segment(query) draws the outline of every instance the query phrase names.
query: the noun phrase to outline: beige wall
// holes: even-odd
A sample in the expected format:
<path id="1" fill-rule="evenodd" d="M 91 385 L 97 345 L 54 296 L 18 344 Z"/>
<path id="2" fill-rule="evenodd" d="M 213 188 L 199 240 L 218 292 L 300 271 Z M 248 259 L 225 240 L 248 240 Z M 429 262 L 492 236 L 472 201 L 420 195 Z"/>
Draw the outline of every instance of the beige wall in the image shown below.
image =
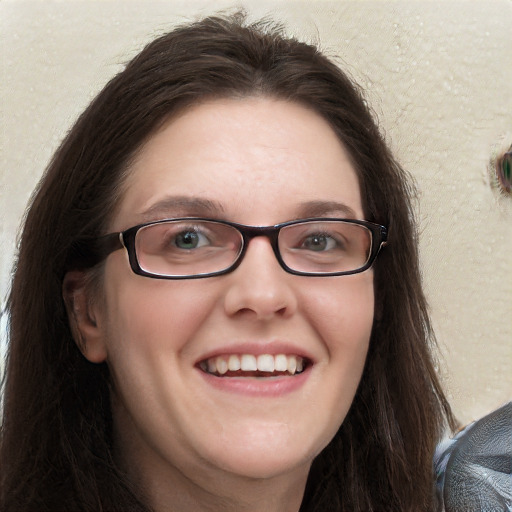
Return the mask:
<path id="1" fill-rule="evenodd" d="M 368 90 L 368 97 L 397 156 L 416 177 L 420 192 L 418 212 L 421 223 L 421 250 L 425 283 L 441 348 L 441 370 L 456 413 L 464 422 L 473 419 L 512 398 L 512 197 L 502 197 L 492 188 L 487 172 L 488 160 L 499 145 L 512 142 L 512 4 L 511 0 L 366 2 L 326 1 L 251 1 L 236 3 L 247 7 L 256 18 L 269 13 L 286 22 L 290 31 L 302 38 L 321 42 L 321 47 L 330 54 L 339 56 L 344 67 Z M 0 293 L 3 308 L 8 288 L 8 276 L 15 247 L 16 232 L 29 195 L 51 155 L 71 123 L 101 87 L 148 40 L 177 23 L 235 4 L 223 1 L 5 1 L 0 1 L 2 76 L 0 83 L 2 114 L 0 185 Z"/>

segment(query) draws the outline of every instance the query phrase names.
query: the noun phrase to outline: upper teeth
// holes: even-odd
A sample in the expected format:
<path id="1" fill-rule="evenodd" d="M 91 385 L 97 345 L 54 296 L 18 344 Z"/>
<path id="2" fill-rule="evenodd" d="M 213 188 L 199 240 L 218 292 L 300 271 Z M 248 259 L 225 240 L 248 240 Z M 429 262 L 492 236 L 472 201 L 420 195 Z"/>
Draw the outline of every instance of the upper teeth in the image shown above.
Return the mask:
<path id="1" fill-rule="evenodd" d="M 200 363 L 201 368 L 205 371 L 216 374 L 223 375 L 229 371 L 240 371 L 279 372 L 288 372 L 292 375 L 303 371 L 304 364 L 304 360 L 301 356 L 280 354 L 275 355 L 267 354 L 263 354 L 256 356 L 252 354 L 244 354 L 240 355 L 233 354 L 220 356 L 210 358 Z"/>

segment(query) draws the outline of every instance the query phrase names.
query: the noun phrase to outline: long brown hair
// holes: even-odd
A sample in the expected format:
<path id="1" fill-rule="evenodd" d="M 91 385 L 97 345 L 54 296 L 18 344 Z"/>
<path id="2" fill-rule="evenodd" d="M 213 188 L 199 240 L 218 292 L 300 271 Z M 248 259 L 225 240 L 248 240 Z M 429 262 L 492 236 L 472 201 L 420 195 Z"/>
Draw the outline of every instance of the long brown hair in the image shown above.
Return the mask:
<path id="1" fill-rule="evenodd" d="M 70 256 L 74 240 L 102 235 L 119 197 L 130 161 L 152 133 L 179 110 L 210 98 L 260 95 L 302 103 L 327 119 L 348 151 L 358 172 L 366 218 L 389 227 L 389 244 L 375 263 L 376 314 L 369 352 L 362 380 L 348 415 L 334 439 L 313 462 L 301 510 L 407 511 L 433 509 L 432 460 L 435 444 L 451 414 L 436 375 L 431 356 L 433 336 L 420 280 L 417 242 L 408 176 L 392 157 L 359 90 L 344 73 L 313 46 L 285 37 L 280 29 L 267 23 L 248 25 L 241 13 L 230 17 L 213 17 L 176 29 L 150 43 L 120 74 L 113 78 L 77 121 L 51 162 L 32 199 L 25 221 L 9 302 L 10 343 L 6 376 L 1 451 L 1 509 L 7 511 L 145 511 L 150 510 L 114 461 L 108 365 L 88 363 L 73 340 L 62 297 L 62 278 L 73 262 Z"/>

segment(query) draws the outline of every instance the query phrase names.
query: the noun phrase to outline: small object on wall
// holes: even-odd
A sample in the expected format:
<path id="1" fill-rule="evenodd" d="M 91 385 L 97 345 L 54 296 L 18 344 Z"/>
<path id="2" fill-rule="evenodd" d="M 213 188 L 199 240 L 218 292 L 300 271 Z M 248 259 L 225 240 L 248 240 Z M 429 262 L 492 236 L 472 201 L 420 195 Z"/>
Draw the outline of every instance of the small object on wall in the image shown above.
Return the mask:
<path id="1" fill-rule="evenodd" d="M 496 183 L 501 192 L 512 196 L 512 144 L 508 149 L 499 153 L 496 158 L 494 166 L 495 176 L 497 183 Z"/>

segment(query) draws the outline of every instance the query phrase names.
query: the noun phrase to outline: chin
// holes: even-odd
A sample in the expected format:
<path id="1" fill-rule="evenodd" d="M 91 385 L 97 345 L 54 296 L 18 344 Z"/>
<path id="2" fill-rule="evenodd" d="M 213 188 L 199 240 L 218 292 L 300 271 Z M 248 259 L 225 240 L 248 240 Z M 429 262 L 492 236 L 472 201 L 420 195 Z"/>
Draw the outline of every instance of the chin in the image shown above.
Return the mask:
<path id="1" fill-rule="evenodd" d="M 295 472 L 307 475 L 313 459 L 308 458 L 300 459 L 296 457 L 290 458 L 283 457 L 275 453 L 270 454 L 261 454 L 257 456 L 237 457 L 225 462 L 223 469 L 228 472 L 244 478 L 257 480 L 272 479 Z"/>
<path id="2" fill-rule="evenodd" d="M 323 448 L 324 443 L 319 446 L 308 445 L 303 441 L 298 440 L 294 443 L 290 436 L 276 435 L 262 430 L 255 435 L 256 439 L 246 436 L 244 440 L 240 439 L 234 440 L 230 444 L 217 445 L 215 450 L 209 454 L 210 459 L 218 467 L 227 472 L 251 479 L 268 479 L 295 472 L 302 474 L 307 474 L 314 458 Z"/>

